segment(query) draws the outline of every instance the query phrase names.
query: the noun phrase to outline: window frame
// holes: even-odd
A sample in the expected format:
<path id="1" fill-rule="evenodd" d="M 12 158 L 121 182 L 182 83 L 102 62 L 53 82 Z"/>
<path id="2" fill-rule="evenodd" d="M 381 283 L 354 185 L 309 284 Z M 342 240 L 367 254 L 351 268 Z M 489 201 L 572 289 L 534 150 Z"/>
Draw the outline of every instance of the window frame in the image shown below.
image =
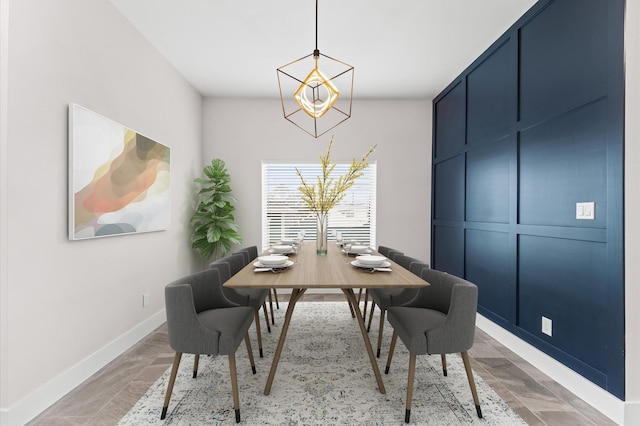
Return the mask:
<path id="1" fill-rule="evenodd" d="M 316 241 L 316 216 L 305 204 L 298 189 L 301 183 L 295 171 L 296 167 L 300 170 L 308 184 L 316 184 L 316 176 L 321 175 L 321 166 L 319 162 L 297 161 L 263 160 L 261 164 L 261 216 L 262 248 L 266 249 L 271 245 L 284 240 L 294 240 L 300 230 L 305 230 L 305 241 Z M 336 232 L 341 231 L 344 239 L 355 241 L 372 247 L 376 247 L 377 173 L 377 162 L 371 161 L 361 176 L 347 192 L 343 200 L 330 211 L 328 217 L 328 230 L 329 240 L 335 240 Z M 350 168 L 352 162 L 338 161 L 331 176 L 336 179 Z M 279 232 L 274 232 L 273 215 L 277 214 L 278 206 L 283 209 Z M 281 206 L 270 197 L 279 186 L 283 198 Z"/>

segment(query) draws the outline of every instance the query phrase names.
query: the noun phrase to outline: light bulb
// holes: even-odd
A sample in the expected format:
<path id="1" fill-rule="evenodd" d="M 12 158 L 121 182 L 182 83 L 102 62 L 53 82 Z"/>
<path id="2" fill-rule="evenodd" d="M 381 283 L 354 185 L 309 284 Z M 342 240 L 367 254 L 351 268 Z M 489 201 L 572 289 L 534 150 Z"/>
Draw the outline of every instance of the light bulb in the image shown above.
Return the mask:
<path id="1" fill-rule="evenodd" d="M 297 103 L 302 109 L 306 113 L 313 118 L 320 118 L 326 114 L 339 98 L 339 91 L 327 77 L 318 69 L 317 65 L 309 74 L 298 88 L 294 94 L 294 98 Z"/>

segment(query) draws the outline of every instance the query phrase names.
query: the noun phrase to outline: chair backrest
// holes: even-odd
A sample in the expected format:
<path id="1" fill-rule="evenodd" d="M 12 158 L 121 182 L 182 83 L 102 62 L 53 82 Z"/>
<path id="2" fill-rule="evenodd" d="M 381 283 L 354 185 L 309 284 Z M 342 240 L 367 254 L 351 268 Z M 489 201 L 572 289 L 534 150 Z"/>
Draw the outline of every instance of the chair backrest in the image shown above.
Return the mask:
<path id="1" fill-rule="evenodd" d="M 424 263 L 419 260 L 415 258 L 402 254 L 400 255 L 395 255 L 394 259 L 391 260 L 393 260 L 405 269 L 410 270 L 412 264 L 415 263 Z"/>
<path id="2" fill-rule="evenodd" d="M 422 271 L 425 268 L 429 268 L 429 264 L 418 260 L 419 261 L 411 262 L 411 263 L 409 268 L 410 272 L 417 276 L 421 277 Z"/>
<path id="3" fill-rule="evenodd" d="M 193 300 L 193 304 L 196 314 L 211 309 L 222 308 L 230 306 L 229 302 L 222 292 L 222 283 L 218 269 L 208 269 L 203 271 L 191 274 L 174 281 L 172 284 L 188 284 L 191 288 L 191 292 Z"/>
<path id="4" fill-rule="evenodd" d="M 223 285 L 231 276 L 230 267 L 228 262 L 221 260 L 223 259 L 219 259 L 210 263 L 208 267 L 218 269 L 221 281 Z"/>
<path id="5" fill-rule="evenodd" d="M 245 294 L 241 294 L 237 289 L 222 286 L 222 291 L 225 297 L 231 302 L 236 304 L 240 306 L 247 306 L 249 302 L 249 297 Z M 224 259 L 220 259 L 210 263 L 209 267 L 213 269 L 217 269 L 220 275 L 221 283 L 223 284 L 231 278 L 230 266 L 228 262 Z"/>
<path id="6" fill-rule="evenodd" d="M 477 287 L 473 284 L 459 277 L 440 271 L 423 267 L 421 278 L 428 282 L 429 286 L 419 288 L 418 294 L 408 305 L 416 307 L 431 309 L 436 310 L 448 315 L 451 304 L 453 289 L 456 284 L 467 284 L 475 287 L 477 293 Z"/>
<path id="7" fill-rule="evenodd" d="M 250 261 L 249 254 L 247 251 L 243 250 L 239 250 L 234 252 L 230 255 L 238 255 L 242 256 L 243 262 L 243 266 L 246 266 L 249 262 Z"/>
<path id="8" fill-rule="evenodd" d="M 388 252 L 393 249 L 389 247 L 380 245 L 379 247 L 378 245 L 378 249 L 377 251 L 383 256 L 388 257 Z"/>
<path id="9" fill-rule="evenodd" d="M 254 260 L 258 257 L 258 251 L 257 246 L 250 246 L 244 248 L 240 250 L 237 251 L 242 252 L 246 252 L 248 255 L 248 259 L 247 263 L 248 263 Z"/>
<path id="10" fill-rule="evenodd" d="M 388 251 L 386 257 L 392 260 L 392 261 L 396 261 L 396 257 L 404 255 L 404 253 L 396 250 L 391 249 L 391 250 Z"/>
<path id="11" fill-rule="evenodd" d="M 228 263 L 230 270 L 231 277 L 238 272 L 245 266 L 248 264 L 248 261 L 245 261 L 245 258 L 248 258 L 248 254 L 245 252 L 233 254 L 227 257 L 222 259 L 222 261 Z"/>

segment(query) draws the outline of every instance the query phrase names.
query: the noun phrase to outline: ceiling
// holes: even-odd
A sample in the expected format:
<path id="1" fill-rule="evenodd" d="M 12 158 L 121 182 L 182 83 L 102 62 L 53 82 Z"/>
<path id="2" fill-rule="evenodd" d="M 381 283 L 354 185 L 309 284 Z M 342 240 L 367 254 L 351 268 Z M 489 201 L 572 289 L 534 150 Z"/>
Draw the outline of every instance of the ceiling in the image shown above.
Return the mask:
<path id="1" fill-rule="evenodd" d="M 318 47 L 321 53 L 355 66 L 353 99 L 432 99 L 532 6 L 537 0 L 319 0 L 318 27 Z M 144 36 L 203 96 L 222 97 L 279 98 L 276 68 L 313 52 L 315 45 L 315 2 L 311 0 L 110 0 Z"/>

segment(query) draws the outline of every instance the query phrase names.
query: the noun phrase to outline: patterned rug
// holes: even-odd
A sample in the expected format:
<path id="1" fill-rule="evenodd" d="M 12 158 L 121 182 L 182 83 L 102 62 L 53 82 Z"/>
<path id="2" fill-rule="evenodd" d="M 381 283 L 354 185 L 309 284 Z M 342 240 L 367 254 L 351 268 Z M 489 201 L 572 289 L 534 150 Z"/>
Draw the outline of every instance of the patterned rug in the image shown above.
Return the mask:
<path id="1" fill-rule="evenodd" d="M 386 324 L 381 356 L 378 363 L 386 389 L 386 394 L 379 394 L 357 321 L 351 317 L 347 302 L 301 303 L 296 306 L 270 395 L 265 396 L 263 392 L 286 310 L 284 302 L 276 312 L 276 324 L 268 334 L 262 321 L 265 358 L 258 358 L 256 336 L 253 326 L 250 330 L 258 374 L 252 375 L 244 342 L 236 353 L 242 425 L 348 425 L 352 424 L 383 425 L 404 424 L 405 404 L 409 355 L 402 342 L 398 339 L 389 375 L 384 373 L 392 328 Z M 159 420 L 170 371 L 166 371 L 120 422 L 120 426 L 231 424 L 235 423 L 227 356 L 201 356 L 198 378 L 192 379 L 193 355 L 184 355 L 182 360 L 165 420 Z M 458 355 L 448 355 L 448 377 L 442 376 L 440 355 L 417 357 L 411 417 L 412 424 L 446 425 L 527 425 L 478 375 L 474 375 L 484 418 L 477 417 L 462 360 Z M 377 328 L 372 325 L 370 336 L 375 351 Z"/>

